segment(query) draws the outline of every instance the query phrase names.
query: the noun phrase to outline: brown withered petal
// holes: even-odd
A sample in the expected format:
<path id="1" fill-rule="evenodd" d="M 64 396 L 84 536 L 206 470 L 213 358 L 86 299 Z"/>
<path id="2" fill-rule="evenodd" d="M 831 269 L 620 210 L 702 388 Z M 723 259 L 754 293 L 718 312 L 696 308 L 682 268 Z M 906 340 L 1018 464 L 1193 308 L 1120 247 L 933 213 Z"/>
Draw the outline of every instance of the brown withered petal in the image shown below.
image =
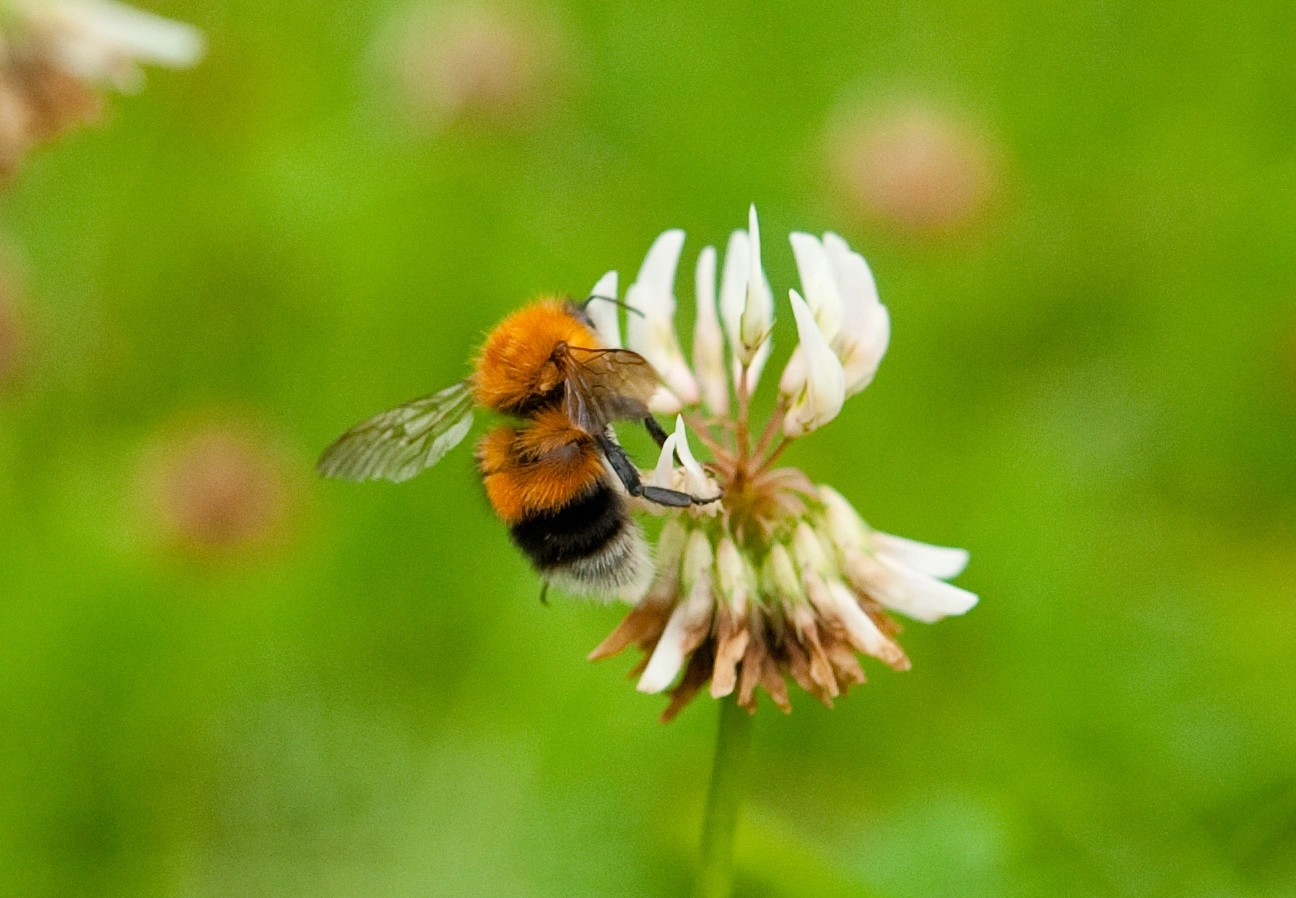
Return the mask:
<path id="1" fill-rule="evenodd" d="M 757 630 L 753 629 L 741 663 L 738 685 L 739 702 L 741 706 L 754 713 L 756 705 L 755 698 L 755 689 L 759 684 L 767 654 L 764 643 Z"/>
<path id="2" fill-rule="evenodd" d="M 11 178 L 17 171 L 27 153 L 38 144 L 49 142 L 73 127 L 98 121 L 102 114 L 103 102 L 89 85 L 59 69 L 41 57 L 30 53 L 12 53 L 0 63 L 0 173 Z"/>
<path id="3" fill-rule="evenodd" d="M 725 609 L 719 616 L 720 620 L 716 635 L 717 648 L 710 692 L 713 697 L 718 698 L 729 695 L 735 690 L 737 682 L 738 666 L 742 660 L 751 636 Z"/>
<path id="4" fill-rule="evenodd" d="M 0 71 L 0 172 L 6 177 L 13 177 L 33 142 L 31 108 L 25 96 Z"/>
<path id="5" fill-rule="evenodd" d="M 98 122 L 102 114 L 103 101 L 86 83 L 39 59 L 32 59 L 19 67 L 15 74 L 26 93 L 33 113 L 32 125 L 34 137 L 40 141 L 51 140 L 76 125 Z"/>
<path id="6" fill-rule="evenodd" d="M 670 614 L 670 603 L 640 603 L 629 613 L 605 640 L 589 653 L 588 660 L 595 661 L 614 656 L 633 643 L 642 647 L 654 645 L 664 629 Z"/>
<path id="7" fill-rule="evenodd" d="M 790 641 L 784 646 L 787 659 L 787 671 L 793 679 L 802 689 L 818 698 L 828 707 L 832 708 L 832 697 L 829 693 L 811 674 L 809 657 L 801 645 L 794 641 Z"/>
<path id="8" fill-rule="evenodd" d="M 885 612 L 884 607 L 874 600 L 866 596 L 855 593 L 861 607 L 882 633 L 889 638 L 893 639 L 903 631 L 903 626 L 896 620 Z"/>
<path id="9" fill-rule="evenodd" d="M 843 637 L 836 633 L 829 627 L 820 632 L 824 651 L 835 672 L 841 693 L 845 694 L 851 686 L 865 684 L 866 677 L 857 657 Z"/>
<path id="10" fill-rule="evenodd" d="M 778 707 L 785 713 L 790 713 L 792 708 L 785 681 L 775 661 L 768 654 L 763 661 L 760 677 L 760 685 L 767 692 Z M 754 701 L 748 710 L 754 712 L 755 705 Z"/>
<path id="11" fill-rule="evenodd" d="M 830 696 L 837 696 L 840 691 L 838 687 L 834 670 L 820 642 L 818 626 L 811 625 L 806 631 L 803 638 L 803 644 L 810 656 L 810 675 L 813 681 L 821 687 Z"/>
<path id="12" fill-rule="evenodd" d="M 670 703 L 660 717 L 661 723 L 669 723 L 697 694 L 711 677 L 711 672 L 714 662 L 709 644 L 695 651 L 690 660 L 682 679 L 670 692 Z"/>

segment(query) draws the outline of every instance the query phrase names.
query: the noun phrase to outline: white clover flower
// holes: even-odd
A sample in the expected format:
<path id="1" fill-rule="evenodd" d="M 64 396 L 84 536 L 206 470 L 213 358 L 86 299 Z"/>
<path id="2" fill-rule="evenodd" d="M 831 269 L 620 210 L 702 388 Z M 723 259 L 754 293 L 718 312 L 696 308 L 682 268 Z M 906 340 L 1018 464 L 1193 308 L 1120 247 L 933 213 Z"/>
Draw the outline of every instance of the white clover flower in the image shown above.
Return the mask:
<path id="1" fill-rule="evenodd" d="M 754 712 L 758 687 L 789 711 L 788 677 L 827 704 L 866 679 L 858 655 L 870 656 L 897 670 L 909 669 L 909 660 L 895 639 L 899 629 L 888 610 L 928 623 L 970 610 L 977 596 L 943 581 L 961 573 L 968 559 L 966 551 L 926 545 L 872 530 L 838 491 L 814 484 L 797 469 L 773 465 L 785 445 L 832 421 L 847 398 L 871 381 L 889 342 L 889 319 L 867 265 L 839 236 L 791 235 L 803 292 L 788 291 L 799 342 L 780 380 L 780 401 L 769 421 L 753 430 L 749 401 L 771 352 L 774 305 L 761 263 L 758 221 L 753 207 L 746 230 L 733 231 L 726 248 L 716 296 L 716 250 L 706 246 L 697 258 L 693 367 L 686 362 L 674 330 L 674 282 L 685 235 L 670 230 L 657 239 L 627 296 L 628 314 L 628 346 L 646 356 L 662 373 L 661 406 L 678 413 L 655 468 L 642 477 L 648 485 L 721 500 L 668 511 L 658 546 L 654 581 L 644 597 L 590 657 L 605 658 L 633 644 L 645 652 L 637 688 L 672 695 L 662 719 L 669 720 L 709 683 L 712 697 L 735 695 L 742 706 Z M 618 346 L 616 306 L 606 303 L 612 314 L 590 312 L 603 342 Z M 693 453 L 688 429 L 712 457 L 703 464 Z M 595 292 L 615 298 L 615 277 L 607 274 Z"/>

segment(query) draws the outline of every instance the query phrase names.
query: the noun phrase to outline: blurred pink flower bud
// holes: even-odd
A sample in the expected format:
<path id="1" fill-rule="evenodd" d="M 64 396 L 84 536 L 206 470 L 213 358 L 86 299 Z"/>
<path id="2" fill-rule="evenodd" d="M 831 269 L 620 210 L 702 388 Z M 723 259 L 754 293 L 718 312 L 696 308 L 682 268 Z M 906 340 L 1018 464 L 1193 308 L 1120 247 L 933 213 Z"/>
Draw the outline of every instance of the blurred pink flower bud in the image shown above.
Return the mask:
<path id="1" fill-rule="evenodd" d="M 162 437 L 145 464 L 143 479 L 150 514 L 164 541 L 199 555 L 225 555 L 271 546 L 284 538 L 291 509 L 292 489 L 286 474 L 287 464 L 273 443 L 250 428 L 219 422 L 210 422 Z"/>
<path id="2" fill-rule="evenodd" d="M 395 25 L 389 43 L 401 103 L 419 124 L 436 129 L 457 121 L 496 126 L 527 120 L 553 99 L 559 42 L 555 30 L 548 23 L 533 21 L 480 5 L 470 4 L 452 8 L 422 6 L 406 12 Z"/>
<path id="3" fill-rule="evenodd" d="M 979 222 L 994 200 L 999 187 L 993 149 L 987 138 L 955 118 L 919 104 L 891 110 L 891 112 L 858 117 L 841 128 L 833 142 L 832 161 L 837 189 L 852 215 L 910 236 L 940 236 L 963 231 Z"/>

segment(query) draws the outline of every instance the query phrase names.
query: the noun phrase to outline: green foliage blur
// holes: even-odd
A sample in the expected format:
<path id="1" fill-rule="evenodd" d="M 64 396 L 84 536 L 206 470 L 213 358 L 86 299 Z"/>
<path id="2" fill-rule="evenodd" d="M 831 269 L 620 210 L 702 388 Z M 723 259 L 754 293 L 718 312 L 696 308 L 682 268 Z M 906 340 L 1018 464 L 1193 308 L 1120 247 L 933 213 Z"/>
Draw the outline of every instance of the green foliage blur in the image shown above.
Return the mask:
<path id="1" fill-rule="evenodd" d="M 16 896 L 674 896 L 687 892 L 712 750 L 715 705 L 703 696 L 666 728 L 656 722 L 664 700 L 634 691 L 628 656 L 594 665 L 583 660 L 624 610 L 538 596 L 538 582 L 489 512 L 467 446 L 404 486 L 318 482 L 310 469 L 318 451 L 355 420 L 458 379 L 485 329 L 539 291 L 584 292 L 610 267 L 628 284 L 654 235 L 671 226 L 689 231 L 679 289 L 685 328 L 691 320 L 691 265 L 702 245 L 720 245 L 757 202 L 776 295 L 797 284 L 786 232 L 838 230 L 872 262 L 894 335 L 876 383 L 786 458 L 846 494 L 879 529 L 973 552 L 961 584 L 983 598 L 968 616 L 904 630 L 912 672 L 866 664 L 871 681 L 827 710 L 799 691 L 787 718 L 766 702 L 756 720 L 754 779 L 738 837 L 740 896 L 1276 896 L 1296 893 L 1296 41 L 1290 3 L 1017 2 L 570 2 L 504 10 L 547 23 L 548 91 L 512 118 L 420 124 L 403 111 L 389 60 L 400 4 L 157 0 L 146 7 L 204 28 L 209 57 L 191 72 L 152 71 L 141 95 L 110 98 L 108 120 L 38 152 L 0 200 L 0 224 L 26 330 L 23 373 L 0 396 L 0 894 Z M 994 157 L 994 196 L 983 216 L 953 234 L 916 234 L 847 210 L 832 175 L 830 133 L 843 114 L 914 97 L 977 127 Z M 225 428 L 258 446 L 273 509 L 256 544 L 206 548 L 160 524 L 158 489 L 191 434 Z M 785 301 L 768 389 L 793 340 Z"/>

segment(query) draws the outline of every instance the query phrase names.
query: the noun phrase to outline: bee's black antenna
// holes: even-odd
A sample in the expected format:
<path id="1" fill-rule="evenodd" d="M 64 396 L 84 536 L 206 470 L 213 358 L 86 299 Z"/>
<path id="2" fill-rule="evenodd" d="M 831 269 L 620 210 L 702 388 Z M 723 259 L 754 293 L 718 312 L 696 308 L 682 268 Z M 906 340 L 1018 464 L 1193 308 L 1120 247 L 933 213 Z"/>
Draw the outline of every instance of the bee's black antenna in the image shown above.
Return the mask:
<path id="1" fill-rule="evenodd" d="M 549 588 L 549 582 L 546 580 L 542 582 L 542 587 L 540 595 L 540 601 L 543 606 L 548 607 L 549 603 L 547 599 L 547 595 Z"/>
<path id="2" fill-rule="evenodd" d="M 592 302 L 596 300 L 602 300 L 624 308 L 628 312 L 644 317 L 644 313 L 625 302 L 614 298 L 600 295 L 590 295 L 581 305 L 582 311 Z"/>

